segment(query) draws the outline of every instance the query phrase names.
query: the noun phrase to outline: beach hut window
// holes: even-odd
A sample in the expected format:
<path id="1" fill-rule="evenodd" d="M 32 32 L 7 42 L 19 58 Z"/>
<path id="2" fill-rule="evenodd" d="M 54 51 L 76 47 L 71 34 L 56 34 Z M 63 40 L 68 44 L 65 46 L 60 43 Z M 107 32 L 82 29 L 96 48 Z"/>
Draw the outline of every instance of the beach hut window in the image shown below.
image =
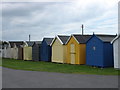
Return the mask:
<path id="1" fill-rule="evenodd" d="M 96 49 L 95 45 L 93 48 L 94 52 Z"/>
<path id="2" fill-rule="evenodd" d="M 71 44 L 71 53 L 74 53 L 75 52 L 75 48 L 74 44 Z"/>

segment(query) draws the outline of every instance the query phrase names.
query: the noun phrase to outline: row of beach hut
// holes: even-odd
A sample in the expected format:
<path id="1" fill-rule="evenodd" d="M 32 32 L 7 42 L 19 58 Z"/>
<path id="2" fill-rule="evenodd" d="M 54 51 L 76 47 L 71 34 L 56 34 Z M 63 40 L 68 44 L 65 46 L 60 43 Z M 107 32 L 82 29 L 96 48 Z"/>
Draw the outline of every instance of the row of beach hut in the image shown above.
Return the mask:
<path id="1" fill-rule="evenodd" d="M 84 65 L 85 64 L 90 66 L 103 67 L 110 67 L 114 66 L 114 68 L 120 68 L 120 62 L 118 62 L 118 42 L 120 35 L 103 35 L 97 34 L 89 35 L 73 34 L 70 36 L 62 35 L 58 35 L 54 38 L 43 38 L 43 40 L 41 41 L 25 41 L 27 42 L 20 41 L 14 42 L 16 41 L 3 42 L 2 45 L 2 57 L 5 58 L 11 58 L 24 60 L 43 61 L 53 62 L 57 63 L 76 64 Z"/>

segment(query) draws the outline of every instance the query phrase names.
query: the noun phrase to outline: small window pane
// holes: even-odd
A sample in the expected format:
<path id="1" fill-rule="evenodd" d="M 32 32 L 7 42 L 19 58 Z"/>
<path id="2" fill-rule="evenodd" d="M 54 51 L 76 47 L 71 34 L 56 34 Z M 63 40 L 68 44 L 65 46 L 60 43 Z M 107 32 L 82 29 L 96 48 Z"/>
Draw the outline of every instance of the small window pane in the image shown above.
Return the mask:
<path id="1" fill-rule="evenodd" d="M 95 45 L 93 48 L 94 52 L 96 49 Z"/>

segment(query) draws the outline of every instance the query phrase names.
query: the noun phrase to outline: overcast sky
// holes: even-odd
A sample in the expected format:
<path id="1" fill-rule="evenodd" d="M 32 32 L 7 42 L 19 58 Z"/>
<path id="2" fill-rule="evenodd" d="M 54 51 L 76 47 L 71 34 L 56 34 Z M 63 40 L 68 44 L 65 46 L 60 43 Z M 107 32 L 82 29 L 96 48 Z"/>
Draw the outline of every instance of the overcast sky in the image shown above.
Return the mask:
<path id="1" fill-rule="evenodd" d="M 62 35 L 81 34 L 81 24 L 84 24 L 84 33 L 87 34 L 92 34 L 93 32 L 97 34 L 116 34 L 118 31 L 118 0 L 76 0 L 73 2 L 25 2 L 4 2 L 0 4 L 2 4 L 2 8 L 0 8 L 1 11 L 2 9 L 2 14 L 0 17 L 1 20 L 2 18 L 2 39 L 5 40 L 28 40 L 28 36 L 30 33 L 31 37 L 31 40 L 42 40 L 44 36 L 45 37 L 54 37 L 54 36 L 59 34 Z"/>

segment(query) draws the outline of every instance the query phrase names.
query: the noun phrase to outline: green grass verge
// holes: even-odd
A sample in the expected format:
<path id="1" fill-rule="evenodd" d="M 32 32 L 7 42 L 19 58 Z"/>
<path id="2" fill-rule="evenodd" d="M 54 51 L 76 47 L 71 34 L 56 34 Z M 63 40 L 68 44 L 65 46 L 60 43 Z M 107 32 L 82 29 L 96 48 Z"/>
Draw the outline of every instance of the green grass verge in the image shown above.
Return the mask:
<path id="1" fill-rule="evenodd" d="M 44 62 L 42 61 L 38 62 L 30 61 L 16 60 L 12 59 L 3 59 L 2 62 L 2 66 L 5 67 L 15 69 L 22 70 L 37 71 L 53 72 L 65 73 L 69 73 L 84 74 L 89 74 L 104 75 L 118 75 L 118 72 L 120 72 L 120 70 L 116 70 L 113 68 L 103 68 L 105 69 L 90 67 L 92 66 L 80 65 L 74 65 L 64 64 L 60 64 L 49 62 Z"/>

